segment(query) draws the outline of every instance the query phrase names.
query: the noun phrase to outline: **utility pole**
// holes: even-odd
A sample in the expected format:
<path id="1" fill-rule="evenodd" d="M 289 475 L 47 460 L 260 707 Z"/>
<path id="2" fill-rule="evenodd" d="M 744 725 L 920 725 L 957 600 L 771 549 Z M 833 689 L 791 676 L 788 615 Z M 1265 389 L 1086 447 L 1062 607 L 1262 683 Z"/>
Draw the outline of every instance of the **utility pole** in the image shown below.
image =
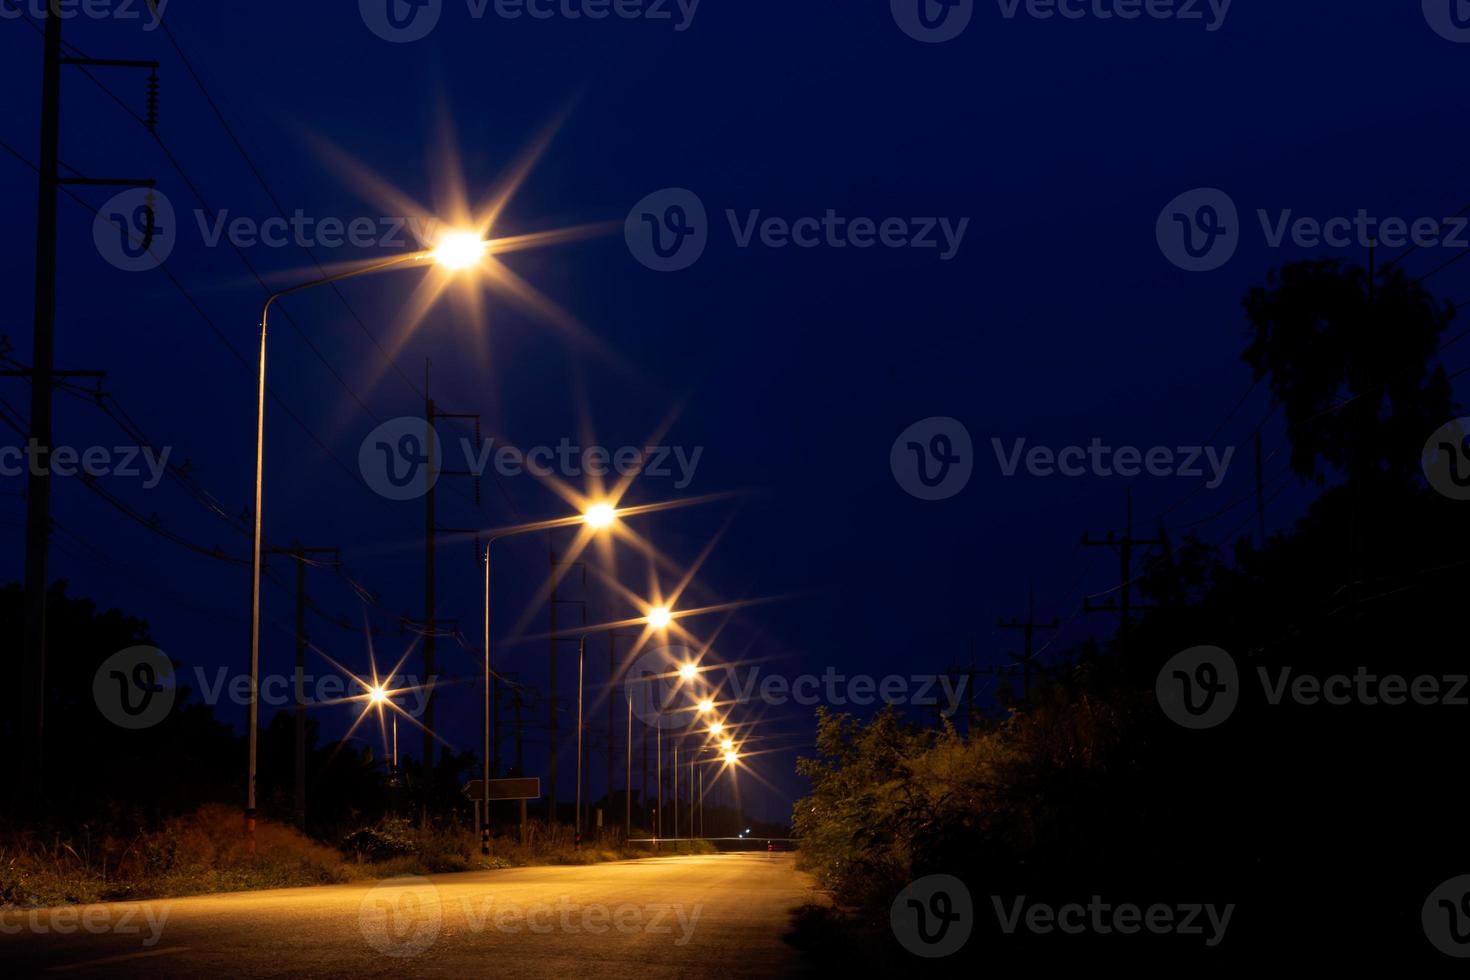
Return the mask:
<path id="1" fill-rule="evenodd" d="M 624 672 L 618 668 L 616 653 L 616 640 L 620 637 L 636 639 L 640 634 L 634 632 L 608 629 L 608 653 L 607 726 L 607 796 L 609 809 L 612 805 L 614 788 L 615 754 L 615 715 L 618 699 L 616 695 L 619 684 Z M 628 773 L 631 774 L 631 724 L 628 733 Z M 625 777 L 625 792 L 631 795 L 631 781 Z M 631 700 L 629 706 L 631 720 Z"/>
<path id="2" fill-rule="evenodd" d="M 625 840 L 631 838 L 631 784 L 632 734 L 632 699 L 628 696 L 627 701 L 626 759 L 625 784 Z"/>
<path id="3" fill-rule="evenodd" d="M 584 709 L 585 653 L 586 634 L 578 638 L 578 677 L 577 710 L 576 765 L 576 780 L 574 818 L 574 831 L 577 843 L 580 847 L 582 827 L 583 781 L 583 731 Z"/>
<path id="4" fill-rule="evenodd" d="M 306 611 L 309 603 L 306 588 L 306 569 L 311 555 L 330 555 L 334 564 L 340 564 L 340 550 L 333 548 L 303 548 L 298 540 L 291 548 L 272 548 L 266 550 L 265 554 L 283 554 L 291 557 L 296 565 L 296 577 L 294 699 L 294 753 L 293 818 L 298 828 L 305 830 L 306 798 L 306 728 L 305 663 L 308 643 L 306 629 Z"/>
<path id="5" fill-rule="evenodd" d="M 1084 611 L 1118 613 L 1120 617 L 1118 640 L 1119 661 L 1124 662 L 1126 655 L 1126 641 L 1133 605 L 1131 601 L 1133 548 L 1155 546 L 1163 543 L 1158 539 L 1142 539 L 1133 537 L 1133 513 L 1131 487 L 1126 494 L 1126 515 L 1125 534 L 1119 539 L 1114 532 L 1109 531 L 1105 539 L 1094 540 L 1084 534 L 1082 544 L 1086 547 L 1104 547 L 1117 549 L 1120 558 L 1119 599 L 1096 605 L 1084 598 Z"/>
<path id="6" fill-rule="evenodd" d="M 974 638 L 969 639 L 969 660 L 968 667 L 963 667 L 952 664 L 945 668 L 946 674 L 951 676 L 958 675 L 966 678 L 967 706 L 967 733 L 972 729 L 975 706 L 975 679 L 977 674 L 975 644 Z M 942 718 L 942 710 L 939 717 Z M 936 724 L 940 723 L 937 718 Z"/>
<path id="7" fill-rule="evenodd" d="M 578 568 L 581 573 L 581 584 L 585 589 L 586 569 L 580 562 L 564 563 L 559 560 L 553 540 L 548 534 L 548 552 L 551 587 L 549 599 L 549 614 L 550 626 L 548 650 L 548 777 L 547 806 L 548 822 L 555 823 L 557 819 L 557 759 L 560 742 L 558 711 L 557 656 L 559 643 L 570 638 L 558 635 L 558 608 L 563 605 L 580 606 L 580 625 L 585 626 L 587 621 L 585 599 L 561 599 L 559 589 L 563 569 Z"/>
<path id="8" fill-rule="evenodd" d="M 32 467 L 28 477 L 24 577 L 23 648 L 19 697 L 22 712 L 20 776 L 37 800 L 43 791 L 45 673 L 47 649 L 46 630 L 50 517 L 49 455 L 53 440 L 54 347 L 58 188 L 63 185 L 154 187 L 152 180 L 62 178 L 59 174 L 60 108 L 60 70 L 63 65 L 150 68 L 156 81 L 157 61 L 99 60 L 62 56 L 63 0 L 48 0 L 44 29 L 38 181 L 29 441 L 43 464 Z M 148 122 L 151 129 L 156 121 L 156 88 L 149 95 Z"/>
<path id="9" fill-rule="evenodd" d="M 1054 618 L 1050 623 L 1037 623 L 1035 616 L 1034 583 L 1031 583 L 1028 592 L 1028 616 L 1024 623 L 1013 618 L 1009 621 L 999 620 L 997 624 L 999 629 L 1017 630 L 1023 633 L 1023 652 L 1021 656 L 1023 668 L 1023 702 L 1029 703 L 1035 653 L 1034 638 L 1037 630 L 1056 631 L 1060 626 L 1060 622 Z"/>
<path id="10" fill-rule="evenodd" d="M 515 733 L 515 763 L 517 774 L 521 776 L 525 775 L 524 750 L 524 729 L 523 708 L 527 705 L 521 693 L 521 689 L 518 684 L 512 691 L 512 700 L 513 722 Z"/>
<path id="11" fill-rule="evenodd" d="M 1264 494 L 1264 479 L 1262 449 L 1262 433 L 1257 429 L 1253 438 L 1255 469 L 1256 506 L 1258 530 L 1258 547 L 1264 549 L 1266 542 L 1265 501 Z"/>
<path id="12" fill-rule="evenodd" d="M 423 661 L 427 691 L 424 704 L 424 740 L 423 761 L 426 779 L 433 770 L 435 750 L 435 686 L 437 629 L 435 552 L 437 533 L 456 533 L 455 529 L 440 528 L 436 521 L 436 494 L 437 476 L 468 476 L 474 478 L 474 503 L 480 506 L 480 479 L 469 470 L 450 470 L 442 468 L 442 462 L 434 458 L 435 422 L 440 419 L 474 419 L 477 448 L 480 441 L 480 418 L 478 414 L 440 412 L 429 392 L 431 361 L 425 360 L 425 417 L 426 421 L 425 452 L 428 463 L 428 487 L 425 497 L 425 627 Z"/>

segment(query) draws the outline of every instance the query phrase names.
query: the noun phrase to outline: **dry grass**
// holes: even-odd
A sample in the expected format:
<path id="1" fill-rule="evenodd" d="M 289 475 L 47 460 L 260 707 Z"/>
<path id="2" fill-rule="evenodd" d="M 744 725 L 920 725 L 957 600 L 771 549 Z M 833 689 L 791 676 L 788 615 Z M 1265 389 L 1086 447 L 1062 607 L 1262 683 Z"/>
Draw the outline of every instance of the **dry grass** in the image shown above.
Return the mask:
<path id="1" fill-rule="evenodd" d="M 649 849 L 628 847 L 619 840 L 590 841 L 577 850 L 570 828 L 532 823 L 526 843 L 504 836 L 493 839 L 491 856 L 482 856 L 472 830 L 455 824 L 437 828 L 415 828 L 405 821 L 389 821 L 353 836 L 353 842 L 379 845 L 346 852 L 310 839 L 293 827 L 264 819 L 257 822 L 255 854 L 250 853 L 242 833 L 240 812 L 231 806 L 213 804 L 170 822 L 160 831 L 138 835 L 130 839 L 50 836 L 49 840 L 31 832 L 0 837 L 0 907 L 36 907 L 105 901 L 147 899 L 217 892 L 303 886 L 413 874 L 456 872 L 544 864 L 587 864 L 651 856 Z M 680 853 L 702 850 L 686 843 Z"/>

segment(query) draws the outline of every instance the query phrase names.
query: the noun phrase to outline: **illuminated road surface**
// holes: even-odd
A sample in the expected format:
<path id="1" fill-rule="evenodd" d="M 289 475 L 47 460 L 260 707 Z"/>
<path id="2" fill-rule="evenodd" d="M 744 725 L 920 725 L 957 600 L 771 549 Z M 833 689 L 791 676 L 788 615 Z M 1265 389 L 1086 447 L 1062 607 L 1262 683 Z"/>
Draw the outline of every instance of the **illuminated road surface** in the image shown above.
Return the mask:
<path id="1" fill-rule="evenodd" d="M 286 976 L 405 977 L 515 977 L 604 978 L 785 976 L 804 971 L 800 957 L 782 938 L 790 929 L 790 911 L 814 897 L 812 879 L 794 869 L 792 855 L 756 853 L 673 857 L 577 867 L 543 867 L 446 875 L 381 882 L 43 910 L 0 912 L 0 974 L 7 976 L 68 976 L 225 978 Z"/>

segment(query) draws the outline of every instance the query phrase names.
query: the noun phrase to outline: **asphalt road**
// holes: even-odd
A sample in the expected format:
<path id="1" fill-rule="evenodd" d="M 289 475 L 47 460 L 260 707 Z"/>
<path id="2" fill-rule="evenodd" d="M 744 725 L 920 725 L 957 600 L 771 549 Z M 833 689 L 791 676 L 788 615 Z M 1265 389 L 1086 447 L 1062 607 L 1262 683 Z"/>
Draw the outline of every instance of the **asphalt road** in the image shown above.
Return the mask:
<path id="1" fill-rule="evenodd" d="M 814 896 L 811 878 L 795 870 L 792 854 L 741 853 L 659 858 L 576 867 L 542 867 L 388 880 L 380 882 L 0 913 L 0 972 L 8 977 L 65 976 L 232 978 L 294 976 L 557 977 L 563 980 L 667 977 L 783 977 L 806 972 L 799 954 L 782 940 L 791 927 L 790 912 Z"/>

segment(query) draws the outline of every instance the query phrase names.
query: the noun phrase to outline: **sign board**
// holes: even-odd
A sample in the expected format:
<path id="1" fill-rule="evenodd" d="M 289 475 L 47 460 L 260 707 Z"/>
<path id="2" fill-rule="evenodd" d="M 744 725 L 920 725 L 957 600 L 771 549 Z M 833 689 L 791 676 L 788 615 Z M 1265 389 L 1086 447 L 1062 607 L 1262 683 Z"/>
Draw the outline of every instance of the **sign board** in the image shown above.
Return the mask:
<path id="1" fill-rule="evenodd" d="M 495 779 L 489 780 L 489 799 L 494 801 L 537 799 L 541 796 L 539 777 L 529 778 Z M 470 780 L 463 788 L 464 795 L 473 800 L 481 800 L 485 798 L 483 780 Z"/>

